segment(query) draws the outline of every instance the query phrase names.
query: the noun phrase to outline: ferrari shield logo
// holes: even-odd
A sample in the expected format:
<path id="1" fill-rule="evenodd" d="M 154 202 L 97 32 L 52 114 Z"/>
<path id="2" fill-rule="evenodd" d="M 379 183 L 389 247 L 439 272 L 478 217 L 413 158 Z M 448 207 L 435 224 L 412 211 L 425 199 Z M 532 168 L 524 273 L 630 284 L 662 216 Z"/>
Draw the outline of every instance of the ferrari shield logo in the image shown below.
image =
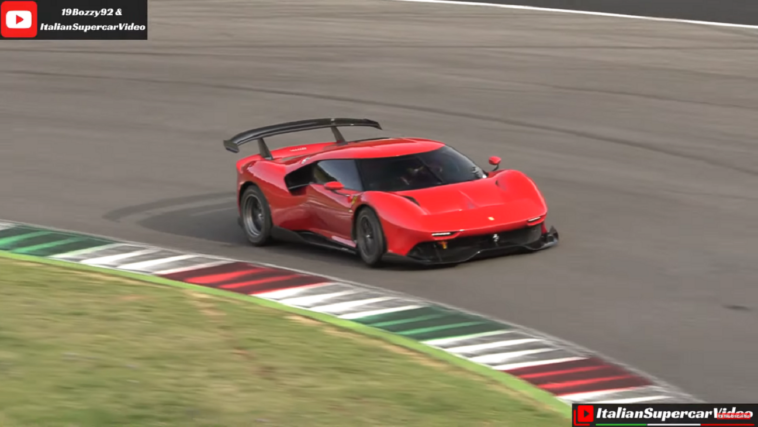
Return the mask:
<path id="1" fill-rule="evenodd" d="M 499 240 L 500 239 L 498 234 L 493 234 L 492 239 L 494 243 L 497 243 Z"/>
<path id="2" fill-rule="evenodd" d="M 494 217 L 490 217 L 488 218 L 490 221 L 494 221 Z"/>

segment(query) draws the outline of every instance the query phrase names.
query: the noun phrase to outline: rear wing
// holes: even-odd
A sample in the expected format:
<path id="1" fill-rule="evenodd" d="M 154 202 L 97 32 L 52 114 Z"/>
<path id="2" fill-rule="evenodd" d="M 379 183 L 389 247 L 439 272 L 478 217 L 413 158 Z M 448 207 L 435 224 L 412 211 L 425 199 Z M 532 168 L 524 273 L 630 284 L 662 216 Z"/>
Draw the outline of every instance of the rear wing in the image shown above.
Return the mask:
<path id="1" fill-rule="evenodd" d="M 323 119 L 314 119 L 283 123 L 249 130 L 241 133 L 223 142 L 225 149 L 236 154 L 240 151 L 239 146 L 253 140 L 257 140 L 260 154 L 264 158 L 268 160 L 273 160 L 273 157 L 263 138 L 279 135 L 303 131 L 327 128 L 331 128 L 338 145 L 346 144 L 347 142 L 337 127 L 350 127 L 354 126 L 371 127 L 382 130 L 381 126 L 378 122 L 367 119 L 341 118 L 325 118 Z"/>

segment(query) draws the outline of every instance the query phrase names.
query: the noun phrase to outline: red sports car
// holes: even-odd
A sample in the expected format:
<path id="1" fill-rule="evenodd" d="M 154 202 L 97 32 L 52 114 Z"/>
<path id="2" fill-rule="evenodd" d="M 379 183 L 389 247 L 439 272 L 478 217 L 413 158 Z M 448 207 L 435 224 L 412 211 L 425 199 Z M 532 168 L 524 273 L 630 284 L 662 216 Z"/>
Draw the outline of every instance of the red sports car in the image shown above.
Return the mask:
<path id="1" fill-rule="evenodd" d="M 382 129 L 379 123 L 368 119 L 335 118 L 297 121 L 249 130 L 223 142 L 227 150 L 238 154 L 240 145 L 257 139 L 260 153 L 237 161 L 237 197 L 240 224 L 252 245 L 262 246 L 274 240 L 298 241 L 358 254 L 367 265 L 375 266 L 393 258 L 409 260 L 423 264 L 456 264 L 480 257 L 522 251 L 537 251 L 558 244 L 558 232 L 546 226 L 547 204 L 534 182 L 523 173 L 515 170 L 498 170 L 500 158 L 492 157 L 488 160 L 495 168 L 487 173 L 465 156 L 441 142 L 416 138 L 379 138 L 346 141 L 338 128 L 356 126 Z M 263 138 L 289 133 L 330 127 L 336 141 L 288 147 L 271 151 Z"/>

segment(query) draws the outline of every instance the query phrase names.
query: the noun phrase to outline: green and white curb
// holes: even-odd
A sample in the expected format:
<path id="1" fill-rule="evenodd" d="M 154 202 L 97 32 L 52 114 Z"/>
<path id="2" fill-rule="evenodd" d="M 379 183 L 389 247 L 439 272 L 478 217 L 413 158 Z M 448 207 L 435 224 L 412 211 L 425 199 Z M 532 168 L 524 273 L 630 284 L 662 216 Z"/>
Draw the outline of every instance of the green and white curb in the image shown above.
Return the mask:
<path id="1" fill-rule="evenodd" d="M 0 252 L 108 269 L 173 281 L 223 292 L 259 298 L 344 322 L 348 322 L 394 335 L 473 363 L 487 370 L 489 374 L 525 388 L 535 387 L 565 403 L 671 403 L 698 402 L 695 398 L 659 380 L 581 348 L 529 329 L 427 301 L 369 286 L 266 264 L 250 263 L 208 255 L 184 252 L 134 243 L 10 222 L 0 222 Z"/>

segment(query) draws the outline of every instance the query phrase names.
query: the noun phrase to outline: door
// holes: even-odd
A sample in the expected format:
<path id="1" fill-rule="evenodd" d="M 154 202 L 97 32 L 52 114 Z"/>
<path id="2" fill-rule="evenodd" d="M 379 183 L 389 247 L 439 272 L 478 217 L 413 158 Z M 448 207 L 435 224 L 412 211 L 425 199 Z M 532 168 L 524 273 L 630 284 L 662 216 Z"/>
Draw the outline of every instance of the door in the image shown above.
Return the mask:
<path id="1" fill-rule="evenodd" d="M 313 165 L 313 180 L 307 191 L 309 198 L 309 205 L 314 217 L 314 227 L 313 231 L 337 242 L 355 247 L 351 237 L 353 212 L 352 211 L 353 200 L 362 190 L 362 185 L 355 161 L 351 159 L 341 159 L 337 160 L 324 160 Z M 325 188 L 324 184 L 332 181 L 339 181 L 345 188 L 336 192 Z"/>

